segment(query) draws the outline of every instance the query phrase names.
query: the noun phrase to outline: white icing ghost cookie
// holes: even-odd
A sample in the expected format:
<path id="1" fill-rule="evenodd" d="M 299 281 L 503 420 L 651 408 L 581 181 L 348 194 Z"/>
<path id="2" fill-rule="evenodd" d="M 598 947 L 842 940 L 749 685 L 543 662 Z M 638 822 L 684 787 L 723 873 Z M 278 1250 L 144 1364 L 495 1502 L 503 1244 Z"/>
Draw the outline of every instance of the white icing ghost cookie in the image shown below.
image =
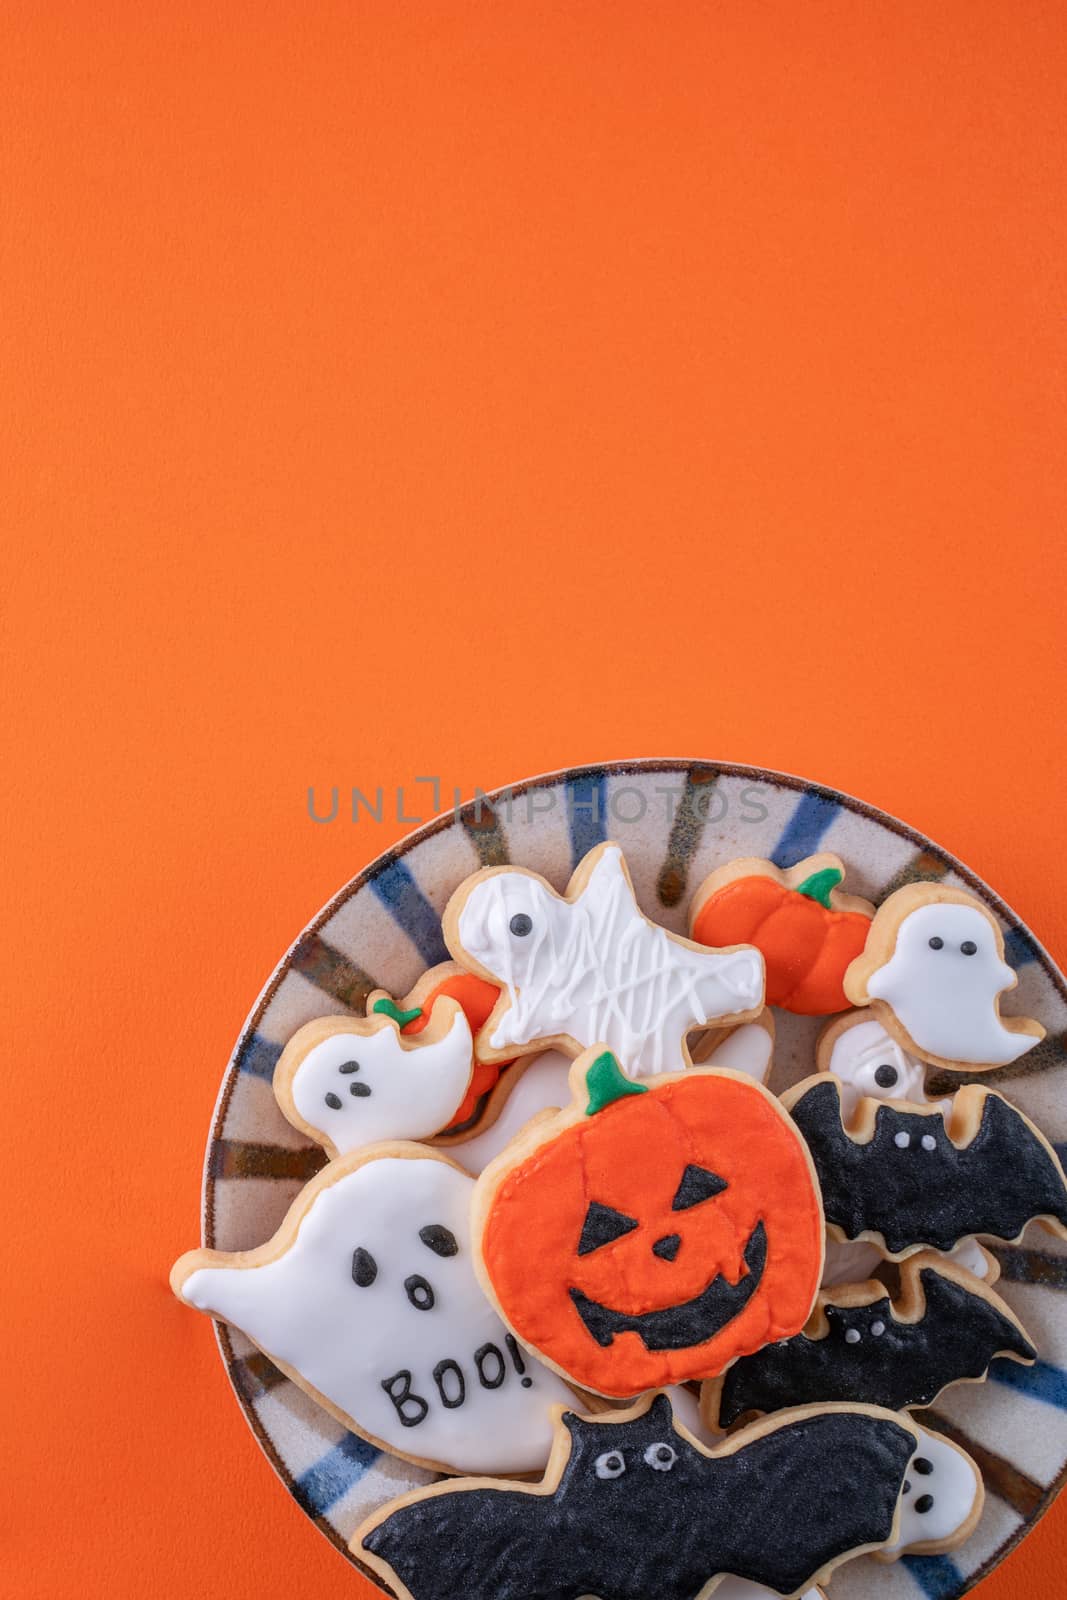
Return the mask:
<path id="1" fill-rule="evenodd" d="M 976 1526 L 984 1501 L 984 1489 L 980 1473 L 970 1457 L 944 1437 L 919 1427 L 920 1445 L 910 1463 L 900 1503 L 897 1537 L 875 1553 L 875 1559 L 886 1562 L 895 1560 L 904 1553 L 919 1554 L 945 1549 L 948 1543 L 959 1544 Z"/>
<path id="2" fill-rule="evenodd" d="M 570 1102 L 569 1073 L 573 1060 L 555 1049 L 517 1062 L 505 1072 L 492 1092 L 483 1117 L 474 1134 L 444 1135 L 435 1143 L 446 1148 L 465 1169 L 477 1176 L 535 1116 L 547 1111 L 557 1111 Z M 695 1063 L 743 1072 L 764 1084 L 769 1073 L 774 1040 L 774 1023 L 770 1012 L 765 1010 L 755 1022 L 743 1024 L 736 1028 L 709 1031 L 693 1054 Z"/>
<path id="3" fill-rule="evenodd" d="M 851 963 L 845 975 L 845 992 L 855 1006 L 868 1006 L 908 1053 L 948 1070 L 981 1070 L 1015 1061 L 1045 1035 L 1041 1024 L 1027 1017 L 1000 1017 L 999 994 L 1017 984 L 1016 974 L 1005 961 L 1003 936 L 995 919 L 980 901 L 966 892 L 937 884 L 912 884 L 896 891 L 880 906 L 871 925 L 864 952 Z"/>
<path id="4" fill-rule="evenodd" d="M 502 995 L 477 1039 L 478 1054 L 487 1059 L 513 1057 L 551 1044 L 575 1054 L 597 1043 L 608 1046 L 637 1078 L 679 1070 L 690 1064 L 684 1038 L 692 1028 L 715 1022 L 753 1021 L 763 1004 L 764 966 L 762 955 L 750 945 L 715 951 L 673 934 L 651 922 L 639 911 L 620 846 L 609 842 L 591 851 L 577 868 L 562 898 L 540 875 L 518 868 L 488 868 L 471 876 L 451 897 L 442 920 L 446 942 L 457 960 L 502 987 Z"/>
<path id="5" fill-rule="evenodd" d="M 465 1014 L 455 1000 L 442 997 L 435 1002 L 428 1025 L 422 1032 L 405 1039 L 394 1016 L 381 1014 L 362 1019 L 332 1017 L 317 1019 L 300 1028 L 285 1048 L 275 1070 L 273 1084 L 278 1103 L 287 1120 L 336 1157 L 385 1139 L 426 1139 L 448 1126 L 464 1099 L 473 1071 L 473 1039 Z"/>
<path id="6" fill-rule="evenodd" d="M 238 1326 L 277 1366 L 347 1427 L 393 1453 L 440 1471 L 519 1475 L 544 1468 L 554 1436 L 549 1408 L 572 1399 L 564 1382 L 521 1351 L 487 1301 L 475 1277 L 470 1234 L 472 1179 L 439 1152 L 397 1142 L 334 1161 L 303 1190 L 274 1238 L 255 1250 L 233 1254 L 197 1249 L 179 1259 L 170 1275 L 173 1289 L 184 1302 Z"/>

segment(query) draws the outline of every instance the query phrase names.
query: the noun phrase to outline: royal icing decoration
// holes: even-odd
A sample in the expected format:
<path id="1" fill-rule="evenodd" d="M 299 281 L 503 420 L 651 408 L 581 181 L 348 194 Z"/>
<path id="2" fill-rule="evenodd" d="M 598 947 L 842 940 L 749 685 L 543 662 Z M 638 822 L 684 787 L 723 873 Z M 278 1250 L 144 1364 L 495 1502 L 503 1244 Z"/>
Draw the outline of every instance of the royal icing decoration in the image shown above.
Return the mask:
<path id="1" fill-rule="evenodd" d="M 1006 1356 L 1030 1364 L 1036 1351 L 1015 1316 L 999 1297 L 941 1258 L 925 1253 L 902 1263 L 900 1299 L 894 1302 L 883 1284 L 873 1281 L 819 1294 L 815 1314 L 802 1333 L 738 1360 L 720 1379 L 706 1386 L 706 1410 L 712 1426 L 726 1429 L 749 1412 L 770 1413 L 795 1405 L 833 1401 L 864 1401 L 894 1410 L 931 1405 L 945 1388 L 958 1381 L 983 1379 L 993 1357 Z"/>
<path id="2" fill-rule="evenodd" d="M 473 1180 L 441 1155 L 417 1146 L 393 1145 L 333 1162 L 303 1191 L 275 1238 L 259 1249 L 234 1256 L 198 1250 L 178 1261 L 171 1278 L 176 1291 L 185 1302 L 235 1325 L 346 1426 L 394 1452 L 447 1471 L 515 1474 L 542 1469 L 553 1438 L 549 1407 L 571 1398 L 564 1384 L 520 1349 L 487 1302 L 474 1274 L 469 1221 Z"/>
<path id="3" fill-rule="evenodd" d="M 367 1002 L 367 1015 L 388 1014 L 395 1018 L 405 1038 L 413 1037 L 428 1027 L 438 1000 L 443 997 L 455 1000 L 461 1006 L 474 1036 L 482 1028 L 499 998 L 499 987 L 449 961 L 438 964 L 422 974 L 411 991 L 401 1001 L 395 1001 L 383 990 L 374 990 Z M 507 1062 L 499 1060 L 487 1061 L 475 1051 L 471 1077 L 464 1097 L 455 1109 L 448 1131 L 466 1126 L 476 1115 L 484 1098 L 495 1086 Z"/>
<path id="4" fill-rule="evenodd" d="M 521 869 L 490 869 L 474 875 L 451 898 L 444 917 L 445 937 L 457 958 L 503 987 L 501 998 L 476 1044 L 482 1053 L 528 1053 L 533 1045 L 551 1041 L 580 1050 L 601 1042 L 613 1049 L 635 1077 L 677 1070 L 689 1064 L 683 1041 L 691 1029 L 711 1022 L 752 1020 L 763 1002 L 763 959 L 751 946 L 713 952 L 674 935 L 645 918 L 638 908 L 620 847 L 610 843 L 595 848 L 578 867 L 563 898 L 543 878 Z"/>
<path id="5" fill-rule="evenodd" d="M 1021 1113 L 995 1092 L 971 1085 L 956 1093 L 949 1122 L 939 1111 L 862 1099 L 847 1130 L 842 1121 L 841 1084 L 831 1075 L 821 1075 L 805 1080 L 783 1095 L 783 1102 L 809 1146 L 818 1175 L 827 1223 L 848 1240 L 863 1238 L 882 1245 L 891 1256 L 902 1256 L 925 1246 L 946 1252 L 975 1233 L 1014 1242 L 1030 1220 L 1039 1218 L 1060 1237 L 1067 1237 L 1067 1182 L 1058 1158 L 1046 1139 Z"/>
<path id="6" fill-rule="evenodd" d="M 817 1048 L 817 1061 L 820 1071 L 830 1072 L 841 1082 L 841 1106 L 846 1121 L 850 1120 L 860 1100 L 866 1098 L 934 1106 L 947 1113 L 951 1108 L 951 1097 L 933 1101 L 925 1091 L 926 1065 L 908 1052 L 889 1034 L 869 1008 L 833 1020 L 821 1034 Z"/>
<path id="7" fill-rule="evenodd" d="M 849 963 L 863 950 L 874 909 L 870 902 L 840 890 L 845 868 L 836 855 L 825 853 L 809 857 L 786 870 L 763 858 L 743 858 L 714 871 L 696 891 L 690 911 L 691 938 L 702 944 L 718 946 L 745 943 L 758 947 L 766 961 L 766 1002 L 803 1015 L 841 1011 L 850 1004 L 842 986 Z"/>
<path id="8" fill-rule="evenodd" d="M 699 1444 L 673 1419 L 669 1399 L 660 1393 L 609 1419 L 562 1414 L 548 1471 L 542 1485 L 500 1485 L 463 1480 L 414 1492 L 380 1511 L 358 1531 L 351 1547 L 405 1600 L 528 1600 L 532 1596 L 597 1596 L 605 1600 L 696 1600 L 726 1574 L 780 1594 L 797 1594 L 853 1554 L 878 1546 L 894 1555 L 907 1548 L 944 1548 L 966 1536 L 981 1507 L 981 1483 L 968 1457 L 904 1418 L 870 1407 L 837 1407 L 788 1413 L 744 1431 L 712 1450 Z"/>
<path id="9" fill-rule="evenodd" d="M 938 885 L 915 884 L 894 892 L 877 911 L 864 953 L 850 965 L 845 980 L 846 993 L 855 1005 L 870 1005 L 880 1021 L 912 1055 L 949 1069 L 981 1069 L 1013 1062 L 1045 1036 L 1043 1026 L 1029 1018 L 1001 1018 L 998 995 L 1016 985 L 1016 974 L 1004 959 L 1003 937 L 995 919 L 974 896 Z"/>
<path id="10" fill-rule="evenodd" d="M 274 1089 L 280 1106 L 287 1119 L 336 1157 L 382 1140 L 427 1138 L 449 1125 L 465 1097 L 472 1075 L 473 1043 L 467 1018 L 454 999 L 439 999 L 425 1030 L 409 1041 L 401 1035 L 395 1016 L 380 1013 L 363 1020 L 333 1017 L 314 1020 L 298 1030 L 286 1047 L 275 1070 Z"/>
<path id="11" fill-rule="evenodd" d="M 556 1116 L 535 1124 L 484 1171 L 475 1194 L 476 1238 L 482 1279 L 517 1337 L 573 1381 L 597 1393 L 620 1396 L 717 1372 L 738 1355 L 800 1330 L 812 1310 L 822 1265 L 823 1227 L 817 1189 L 805 1146 L 777 1100 L 753 1080 L 734 1073 L 696 1068 L 641 1084 L 625 1076 L 610 1052 L 590 1050 L 571 1068 L 572 1103 Z"/>

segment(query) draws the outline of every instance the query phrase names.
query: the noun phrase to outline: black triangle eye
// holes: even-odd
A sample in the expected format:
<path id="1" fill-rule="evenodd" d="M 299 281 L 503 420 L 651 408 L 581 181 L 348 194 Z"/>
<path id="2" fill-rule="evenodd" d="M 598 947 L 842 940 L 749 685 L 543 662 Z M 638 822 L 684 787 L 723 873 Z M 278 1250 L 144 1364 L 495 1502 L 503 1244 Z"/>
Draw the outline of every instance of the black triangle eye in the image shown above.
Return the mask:
<path id="1" fill-rule="evenodd" d="M 577 1251 L 579 1256 L 585 1255 L 638 1228 L 637 1220 L 593 1200 L 589 1205 Z"/>
<path id="2" fill-rule="evenodd" d="M 714 1173 L 697 1165 L 689 1164 L 685 1169 L 672 1203 L 672 1210 L 677 1211 L 690 1208 L 722 1193 L 728 1186 L 726 1181 Z"/>

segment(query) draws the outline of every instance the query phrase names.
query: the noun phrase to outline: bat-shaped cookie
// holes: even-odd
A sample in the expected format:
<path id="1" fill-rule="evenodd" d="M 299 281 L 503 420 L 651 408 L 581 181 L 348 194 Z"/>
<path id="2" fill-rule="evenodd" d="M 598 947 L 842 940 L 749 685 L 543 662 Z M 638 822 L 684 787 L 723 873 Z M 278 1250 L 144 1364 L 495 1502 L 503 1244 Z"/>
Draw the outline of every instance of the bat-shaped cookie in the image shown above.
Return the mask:
<path id="1" fill-rule="evenodd" d="M 870 1239 L 898 1258 L 925 1247 L 947 1252 L 968 1235 L 979 1234 L 1015 1242 L 1029 1221 L 1040 1218 L 1056 1235 L 1067 1238 L 1067 1180 L 1054 1150 L 1038 1129 L 998 1093 L 970 1084 L 955 1095 L 949 1120 L 935 1107 L 860 1099 L 848 1130 L 842 1120 L 841 1085 L 832 1075 L 820 1074 L 797 1085 L 781 1097 L 810 1148 L 822 1191 L 826 1224 L 848 1239 Z"/>
<path id="2" fill-rule="evenodd" d="M 413 1492 L 381 1510 L 358 1530 L 351 1547 L 406 1600 L 617 1600 L 692 1600 L 710 1594 L 726 1573 L 792 1595 L 851 1556 L 874 1549 L 891 1559 L 905 1549 L 945 1549 L 967 1536 L 981 1511 L 982 1481 L 972 1461 L 955 1446 L 902 1417 L 870 1407 L 803 1408 L 756 1424 L 712 1450 L 697 1443 L 673 1418 L 669 1399 L 660 1392 L 613 1416 L 584 1419 L 559 1409 L 555 1445 L 541 1485 L 495 1485 L 479 1479 L 458 1480 Z"/>
<path id="3" fill-rule="evenodd" d="M 712 1428 L 727 1428 L 748 1412 L 772 1413 L 790 1406 L 827 1401 L 864 1401 L 893 1410 L 930 1405 L 947 1386 L 963 1380 L 981 1380 L 994 1356 L 1005 1355 L 1029 1364 L 1037 1353 L 1005 1302 L 968 1273 L 929 1253 L 910 1257 L 901 1265 L 901 1294 L 894 1304 L 885 1286 L 875 1280 L 820 1292 L 814 1317 L 799 1335 L 767 1345 L 752 1355 L 739 1359 L 719 1378 L 705 1385 L 705 1409 Z"/>

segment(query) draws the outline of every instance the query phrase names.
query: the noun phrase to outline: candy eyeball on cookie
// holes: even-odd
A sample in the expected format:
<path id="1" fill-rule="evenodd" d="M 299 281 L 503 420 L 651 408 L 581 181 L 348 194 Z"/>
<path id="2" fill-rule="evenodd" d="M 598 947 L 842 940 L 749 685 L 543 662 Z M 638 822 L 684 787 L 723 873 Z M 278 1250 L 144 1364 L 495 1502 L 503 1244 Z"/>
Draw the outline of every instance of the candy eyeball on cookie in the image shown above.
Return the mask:
<path id="1" fill-rule="evenodd" d="M 840 1080 L 842 1086 L 841 1101 L 843 1115 L 849 1120 L 860 1100 L 866 1098 L 888 1101 L 905 1101 L 922 1105 L 930 1104 L 925 1088 L 925 1066 L 891 1037 L 875 1018 L 867 1020 L 832 1025 L 834 1036 L 829 1051 L 820 1055 L 820 1065 Z"/>

